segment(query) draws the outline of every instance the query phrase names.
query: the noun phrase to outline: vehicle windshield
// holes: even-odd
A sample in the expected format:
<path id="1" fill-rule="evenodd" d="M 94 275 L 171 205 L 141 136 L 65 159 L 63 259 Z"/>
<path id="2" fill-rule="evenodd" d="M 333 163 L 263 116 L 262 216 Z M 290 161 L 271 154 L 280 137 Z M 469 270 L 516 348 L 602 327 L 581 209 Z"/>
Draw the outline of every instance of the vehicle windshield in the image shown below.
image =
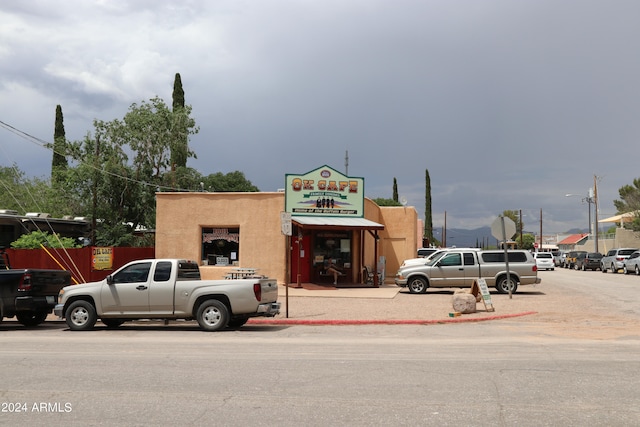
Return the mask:
<path id="1" fill-rule="evenodd" d="M 440 252 L 436 252 L 427 258 L 426 266 L 427 265 L 431 266 L 433 265 L 443 256 L 448 252 L 446 251 L 438 251 Z"/>

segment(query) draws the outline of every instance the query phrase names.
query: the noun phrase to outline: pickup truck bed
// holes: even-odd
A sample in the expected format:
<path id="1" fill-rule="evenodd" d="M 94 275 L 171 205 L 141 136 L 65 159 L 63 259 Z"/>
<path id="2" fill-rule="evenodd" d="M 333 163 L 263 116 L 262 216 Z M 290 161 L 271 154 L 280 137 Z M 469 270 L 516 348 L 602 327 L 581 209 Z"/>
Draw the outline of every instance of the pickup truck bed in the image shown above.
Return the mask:
<path id="1" fill-rule="evenodd" d="M 70 284 L 71 276 L 68 271 L 60 270 L 26 269 L 8 269 L 0 270 L 0 321 L 4 318 L 16 317 L 19 322 L 26 326 L 35 326 L 43 322 L 56 305 L 59 292 L 62 288 Z"/>

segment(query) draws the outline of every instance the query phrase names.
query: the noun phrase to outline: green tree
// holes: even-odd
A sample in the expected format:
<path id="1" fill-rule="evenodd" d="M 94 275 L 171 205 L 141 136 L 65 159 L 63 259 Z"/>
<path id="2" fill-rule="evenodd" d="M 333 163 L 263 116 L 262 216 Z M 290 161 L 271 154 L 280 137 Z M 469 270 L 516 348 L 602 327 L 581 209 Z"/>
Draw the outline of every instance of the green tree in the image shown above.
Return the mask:
<path id="1" fill-rule="evenodd" d="M 216 192 L 256 192 L 260 190 L 248 180 L 246 178 L 243 172 L 235 171 L 226 174 L 218 173 L 211 174 L 201 179 L 202 185 L 202 190 Z"/>
<path id="2" fill-rule="evenodd" d="M 425 174 L 425 213 L 424 232 L 423 237 L 430 243 L 428 244 L 433 244 L 434 240 L 433 233 L 432 207 L 431 188 L 431 182 L 430 175 L 428 169 L 426 169 Z"/>
<path id="3" fill-rule="evenodd" d="M 640 231 L 640 177 L 633 180 L 633 185 L 625 185 L 619 189 L 619 193 L 620 199 L 613 202 L 618 214 L 633 212 L 634 216 L 633 221 L 627 225 L 630 228 L 635 231 Z"/>
<path id="4" fill-rule="evenodd" d="M 505 217 L 507 217 L 514 221 L 514 222 L 516 226 L 516 235 L 508 237 L 508 239 L 514 239 L 517 235 L 519 238 L 520 230 L 524 228 L 523 224 L 520 223 L 520 218 L 519 211 L 513 210 L 506 210 L 501 214 Z"/>
<path id="5" fill-rule="evenodd" d="M 398 194 L 398 187 L 396 178 L 394 176 L 393 183 L 393 199 L 396 203 L 397 202 L 399 201 Z"/>
<path id="6" fill-rule="evenodd" d="M 519 234 L 516 239 L 515 239 L 518 244 L 518 248 L 529 250 L 533 249 L 535 241 L 535 236 L 532 234 L 523 234 L 521 242 Z"/>
<path id="7" fill-rule="evenodd" d="M 52 167 L 51 174 L 52 184 L 54 187 L 58 186 L 63 178 L 60 175 L 64 173 L 68 166 L 66 155 L 67 150 L 66 147 L 66 140 L 63 117 L 61 105 L 57 105 L 55 114 L 54 137 L 52 163 Z"/>
<path id="8" fill-rule="evenodd" d="M 393 199 L 385 198 L 374 198 L 376 199 L 371 199 L 379 206 L 402 206 L 401 203 Z"/>
<path id="9" fill-rule="evenodd" d="M 185 104 L 184 91 L 182 85 L 180 73 L 175 73 L 174 84 L 172 98 L 172 107 L 174 115 L 177 119 L 174 128 L 175 137 L 171 144 L 171 152 L 170 161 L 172 167 L 186 167 L 187 160 L 189 152 L 188 147 L 188 136 L 187 129 L 184 127 L 188 125 L 188 120 L 182 120 L 185 118 L 184 114 Z"/>

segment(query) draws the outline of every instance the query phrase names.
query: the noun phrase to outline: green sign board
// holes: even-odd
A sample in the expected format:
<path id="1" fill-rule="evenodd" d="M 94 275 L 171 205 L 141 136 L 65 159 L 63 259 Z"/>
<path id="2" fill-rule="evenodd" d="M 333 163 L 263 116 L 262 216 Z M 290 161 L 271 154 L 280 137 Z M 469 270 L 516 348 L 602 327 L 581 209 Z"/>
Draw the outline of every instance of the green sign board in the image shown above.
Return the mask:
<path id="1" fill-rule="evenodd" d="M 295 215 L 364 217 L 364 178 L 348 177 L 326 165 L 304 174 L 286 174 L 285 193 L 285 211 Z"/>

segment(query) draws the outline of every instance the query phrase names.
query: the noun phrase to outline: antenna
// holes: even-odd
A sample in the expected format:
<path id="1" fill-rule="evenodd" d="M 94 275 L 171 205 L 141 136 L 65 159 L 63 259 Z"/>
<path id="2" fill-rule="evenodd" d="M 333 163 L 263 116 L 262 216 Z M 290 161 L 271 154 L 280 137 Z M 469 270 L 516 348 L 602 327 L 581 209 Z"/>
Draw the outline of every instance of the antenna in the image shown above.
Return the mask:
<path id="1" fill-rule="evenodd" d="M 345 175 L 348 176 L 348 167 L 349 163 L 348 150 L 346 150 L 345 153 Z"/>

